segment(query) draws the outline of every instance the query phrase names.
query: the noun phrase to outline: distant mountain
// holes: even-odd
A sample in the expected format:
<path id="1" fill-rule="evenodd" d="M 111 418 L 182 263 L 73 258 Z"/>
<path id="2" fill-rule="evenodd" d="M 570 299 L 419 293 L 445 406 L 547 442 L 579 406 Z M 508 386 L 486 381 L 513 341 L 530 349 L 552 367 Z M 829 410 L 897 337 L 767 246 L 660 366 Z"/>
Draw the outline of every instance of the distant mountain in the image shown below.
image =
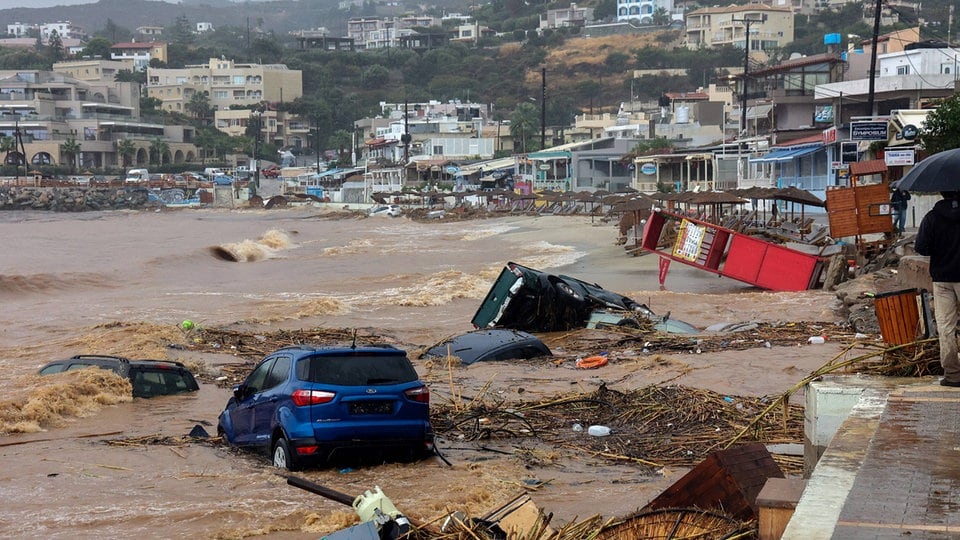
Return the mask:
<path id="1" fill-rule="evenodd" d="M 248 26 L 258 26 L 267 31 L 286 33 L 293 30 L 328 26 L 333 22 L 341 26 L 346 19 L 346 13 L 338 10 L 338 0 L 282 1 L 261 2 L 257 1 L 232 2 L 228 0 L 185 0 L 179 3 L 142 0 L 101 0 L 96 3 L 39 8 L 29 8 L 23 7 L 0 10 L 0 28 L 15 22 L 32 24 L 46 22 L 69 21 L 91 34 L 105 27 L 108 18 L 118 26 L 133 30 L 140 26 L 169 26 L 182 15 L 191 23 L 202 22 L 212 22 L 216 27 L 229 26 L 244 28 Z"/>

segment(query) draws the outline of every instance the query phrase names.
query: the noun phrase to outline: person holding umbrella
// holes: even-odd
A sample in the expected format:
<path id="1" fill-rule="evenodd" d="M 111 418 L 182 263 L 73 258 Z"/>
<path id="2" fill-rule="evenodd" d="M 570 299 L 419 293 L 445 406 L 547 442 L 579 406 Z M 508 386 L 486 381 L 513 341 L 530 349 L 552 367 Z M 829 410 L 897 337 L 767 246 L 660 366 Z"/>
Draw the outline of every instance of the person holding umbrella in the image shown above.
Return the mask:
<path id="1" fill-rule="evenodd" d="M 915 241 L 915 250 L 918 254 L 929 257 L 929 270 L 933 283 L 934 308 L 939 338 L 940 360 L 944 373 L 940 382 L 941 386 L 960 387 L 960 365 L 956 334 L 958 311 L 960 304 L 960 191 L 941 191 L 942 198 L 922 219 Z"/>

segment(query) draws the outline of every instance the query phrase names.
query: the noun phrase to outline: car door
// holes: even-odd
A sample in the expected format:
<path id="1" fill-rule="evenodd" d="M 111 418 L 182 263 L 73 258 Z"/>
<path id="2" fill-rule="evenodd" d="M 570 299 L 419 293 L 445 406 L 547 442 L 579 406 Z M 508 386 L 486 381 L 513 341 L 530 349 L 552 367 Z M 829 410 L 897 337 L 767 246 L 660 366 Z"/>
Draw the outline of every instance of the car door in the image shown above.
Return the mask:
<path id="1" fill-rule="evenodd" d="M 272 434 L 273 422 L 277 415 L 277 409 L 290 398 L 285 383 L 289 378 L 292 361 L 290 356 L 282 355 L 276 357 L 274 362 L 258 394 L 254 397 L 253 410 L 253 430 L 256 434 L 257 441 L 269 441 Z"/>
<path id="2" fill-rule="evenodd" d="M 238 444 L 243 445 L 255 444 L 257 440 L 254 430 L 254 415 L 260 392 L 273 365 L 276 361 L 276 357 L 271 357 L 261 362 L 238 388 L 236 398 L 236 405 L 229 412 L 231 421 L 234 431 L 234 438 Z"/>

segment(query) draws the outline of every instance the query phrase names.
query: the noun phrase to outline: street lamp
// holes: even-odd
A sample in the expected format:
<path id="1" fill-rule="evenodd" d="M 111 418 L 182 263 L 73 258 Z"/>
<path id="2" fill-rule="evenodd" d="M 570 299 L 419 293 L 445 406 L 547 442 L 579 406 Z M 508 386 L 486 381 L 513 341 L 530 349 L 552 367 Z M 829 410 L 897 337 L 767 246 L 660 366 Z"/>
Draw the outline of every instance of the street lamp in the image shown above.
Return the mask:
<path id="1" fill-rule="evenodd" d="M 251 110 L 251 117 L 255 118 L 256 124 L 254 136 L 253 161 L 254 185 L 259 191 L 260 183 L 260 165 L 258 155 L 259 157 L 259 146 L 262 128 L 261 125 L 262 112 L 258 109 Z"/>

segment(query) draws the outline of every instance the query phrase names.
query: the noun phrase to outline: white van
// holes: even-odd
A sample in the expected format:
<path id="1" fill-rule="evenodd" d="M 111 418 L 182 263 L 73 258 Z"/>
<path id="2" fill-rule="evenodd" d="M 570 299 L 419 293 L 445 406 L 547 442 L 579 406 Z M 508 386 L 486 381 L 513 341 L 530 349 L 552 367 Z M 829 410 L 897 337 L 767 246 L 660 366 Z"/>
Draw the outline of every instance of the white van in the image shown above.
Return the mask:
<path id="1" fill-rule="evenodd" d="M 209 179 L 213 179 L 216 176 L 225 174 L 223 170 L 219 168 L 204 168 L 204 176 Z"/>
<path id="2" fill-rule="evenodd" d="M 145 182 L 149 180 L 149 173 L 147 169 L 137 168 L 133 169 L 129 169 L 126 174 L 125 181 L 130 183 L 141 182 Z"/>

